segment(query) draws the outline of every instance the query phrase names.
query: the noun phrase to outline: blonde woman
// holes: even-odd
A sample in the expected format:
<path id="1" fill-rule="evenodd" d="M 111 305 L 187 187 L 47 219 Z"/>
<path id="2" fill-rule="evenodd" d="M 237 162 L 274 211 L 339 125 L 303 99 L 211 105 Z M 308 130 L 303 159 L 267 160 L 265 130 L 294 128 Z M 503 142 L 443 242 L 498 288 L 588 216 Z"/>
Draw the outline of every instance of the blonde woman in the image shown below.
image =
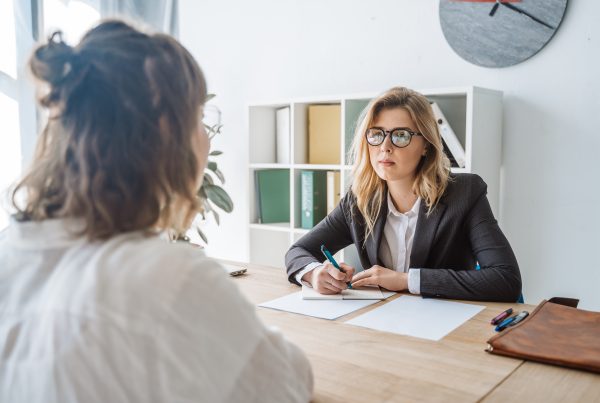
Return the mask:
<path id="1" fill-rule="evenodd" d="M 307 402 L 312 395 L 312 375 L 309 362 L 301 351 L 276 332 L 265 327 L 255 314 L 254 307 L 243 297 L 218 263 L 206 257 L 202 251 L 187 244 L 171 244 L 159 236 L 164 230 L 184 230 L 197 209 L 196 192 L 201 183 L 210 145 L 201 120 L 206 94 L 205 78 L 195 60 L 174 38 L 160 34 L 145 34 L 120 21 L 106 21 L 89 31 L 75 48 L 65 44 L 57 32 L 34 52 L 30 62 L 32 73 L 46 88 L 40 103 L 50 110 L 50 118 L 38 142 L 37 155 L 29 172 L 18 184 L 16 194 L 25 199 L 15 206 L 18 212 L 8 229 L 0 233 L 0 402 L 59 403 L 86 402 Z"/>
<path id="2" fill-rule="evenodd" d="M 490 301 L 517 301 L 521 291 L 521 278 L 516 258 L 492 213 L 486 195 L 486 184 L 479 176 L 472 174 L 451 174 L 430 104 L 424 96 L 407 88 L 393 88 L 370 102 L 357 128 L 353 143 L 353 182 L 350 190 L 332 213 L 292 246 L 286 255 L 286 268 L 290 282 L 311 286 L 323 294 L 336 294 L 347 288 L 347 281 L 354 286 L 376 285 L 392 291 L 407 291 L 429 297 Z M 354 267 L 341 263 L 342 273 L 328 263 L 323 263 L 320 247 L 323 243 L 334 253 L 351 244 L 356 245 L 364 271 L 356 272 Z"/>

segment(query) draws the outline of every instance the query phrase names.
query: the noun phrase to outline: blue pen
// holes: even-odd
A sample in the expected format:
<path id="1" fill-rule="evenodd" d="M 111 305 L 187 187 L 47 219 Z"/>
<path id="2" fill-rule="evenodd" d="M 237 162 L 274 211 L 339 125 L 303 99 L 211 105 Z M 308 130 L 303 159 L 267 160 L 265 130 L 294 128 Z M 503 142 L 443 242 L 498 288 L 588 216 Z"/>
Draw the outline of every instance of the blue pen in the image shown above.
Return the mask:
<path id="1" fill-rule="evenodd" d="M 513 322 L 517 317 L 518 316 L 512 316 L 508 318 L 507 318 L 500 323 L 495 329 L 496 332 L 499 332 L 503 330 Z"/>
<path id="2" fill-rule="evenodd" d="M 527 311 L 523 311 L 519 313 L 515 318 L 508 326 L 514 326 L 519 323 L 526 318 L 529 314 L 529 312 Z"/>
<path id="3" fill-rule="evenodd" d="M 340 272 L 345 273 L 341 268 L 334 258 L 332 254 L 328 251 L 325 245 L 321 245 L 321 250 L 322 252 L 335 268 L 339 270 Z M 348 283 L 346 283 L 349 289 L 352 289 L 352 285 L 349 281 Z"/>
<path id="4" fill-rule="evenodd" d="M 525 311 L 523 311 L 519 313 L 519 314 L 506 319 L 498 325 L 495 329 L 498 332 L 503 330 L 507 327 L 516 325 L 517 324 L 526 318 L 529 314 L 529 312 Z"/>

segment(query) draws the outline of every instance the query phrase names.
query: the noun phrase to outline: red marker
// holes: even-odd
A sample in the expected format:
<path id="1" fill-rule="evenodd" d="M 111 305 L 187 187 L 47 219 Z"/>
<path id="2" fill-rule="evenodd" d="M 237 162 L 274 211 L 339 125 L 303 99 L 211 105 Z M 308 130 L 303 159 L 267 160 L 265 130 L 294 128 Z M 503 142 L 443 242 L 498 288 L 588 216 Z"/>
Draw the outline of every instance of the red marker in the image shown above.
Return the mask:
<path id="1" fill-rule="evenodd" d="M 512 308 L 509 308 L 498 315 L 491 320 L 491 324 L 494 325 L 496 325 L 506 318 L 512 314 L 513 310 Z"/>

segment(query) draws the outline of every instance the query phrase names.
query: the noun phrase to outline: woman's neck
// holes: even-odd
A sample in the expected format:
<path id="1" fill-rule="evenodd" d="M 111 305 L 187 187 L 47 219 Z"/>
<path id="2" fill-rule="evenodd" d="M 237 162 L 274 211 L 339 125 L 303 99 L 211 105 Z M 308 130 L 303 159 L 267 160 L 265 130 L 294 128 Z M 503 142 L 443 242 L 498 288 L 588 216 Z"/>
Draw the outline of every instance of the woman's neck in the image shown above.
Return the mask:
<path id="1" fill-rule="evenodd" d="M 401 213 L 405 213 L 411 210 L 418 197 L 413 191 L 414 177 L 410 178 L 387 182 L 388 190 L 393 203 L 396 209 Z"/>

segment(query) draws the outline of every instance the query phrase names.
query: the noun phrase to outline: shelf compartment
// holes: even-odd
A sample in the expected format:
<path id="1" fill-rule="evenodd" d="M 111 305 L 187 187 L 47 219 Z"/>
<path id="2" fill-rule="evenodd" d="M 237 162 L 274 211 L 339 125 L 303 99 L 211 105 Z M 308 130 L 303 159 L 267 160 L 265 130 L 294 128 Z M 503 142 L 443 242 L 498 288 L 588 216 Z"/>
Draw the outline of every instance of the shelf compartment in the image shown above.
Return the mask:
<path id="1" fill-rule="evenodd" d="M 253 140 L 249 142 L 250 154 L 250 164 L 261 164 L 288 163 L 290 160 L 291 147 L 289 146 L 291 141 L 291 123 L 290 121 L 287 137 L 287 161 L 277 161 L 277 111 L 282 108 L 291 108 L 291 104 L 275 104 L 271 105 L 250 106 L 249 109 L 248 121 L 250 137 Z"/>
<path id="2" fill-rule="evenodd" d="M 332 140 L 337 146 L 330 150 L 332 154 L 332 161 L 336 161 L 333 165 L 339 165 L 343 159 L 340 159 L 341 151 L 341 135 L 342 117 L 343 113 L 341 109 L 341 101 L 301 102 L 292 104 L 293 116 L 292 120 L 293 132 L 292 137 L 293 139 L 292 144 L 293 164 L 309 164 L 309 106 L 319 106 L 334 105 L 340 107 L 339 125 L 340 129 L 335 133 L 327 133 L 335 138 Z M 331 165 L 329 164 L 317 164 L 320 165 Z"/>

